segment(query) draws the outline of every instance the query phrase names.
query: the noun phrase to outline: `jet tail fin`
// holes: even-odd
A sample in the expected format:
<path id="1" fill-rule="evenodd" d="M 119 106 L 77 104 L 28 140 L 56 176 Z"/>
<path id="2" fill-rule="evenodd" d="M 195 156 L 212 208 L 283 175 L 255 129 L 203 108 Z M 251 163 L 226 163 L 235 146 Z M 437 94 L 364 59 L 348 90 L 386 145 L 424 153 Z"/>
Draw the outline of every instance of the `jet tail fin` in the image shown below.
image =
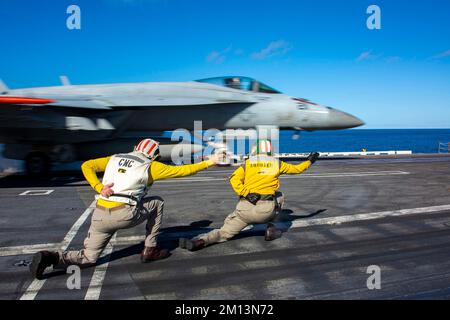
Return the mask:
<path id="1" fill-rule="evenodd" d="M 63 86 L 70 86 L 71 84 L 69 78 L 67 76 L 61 75 L 60 78 L 60 80 Z"/>
<path id="2" fill-rule="evenodd" d="M 4 82 L 0 79 L 0 93 L 9 91 L 9 89 Z"/>

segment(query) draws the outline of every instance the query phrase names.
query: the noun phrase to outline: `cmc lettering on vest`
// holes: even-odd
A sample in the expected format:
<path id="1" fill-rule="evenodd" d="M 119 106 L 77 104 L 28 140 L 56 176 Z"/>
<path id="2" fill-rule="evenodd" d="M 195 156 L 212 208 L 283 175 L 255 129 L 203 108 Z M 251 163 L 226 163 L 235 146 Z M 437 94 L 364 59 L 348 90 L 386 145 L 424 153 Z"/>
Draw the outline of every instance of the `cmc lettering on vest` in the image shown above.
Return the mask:
<path id="1" fill-rule="evenodd" d="M 114 193 L 111 197 L 107 198 L 100 195 L 97 197 L 110 201 L 125 203 L 132 205 L 137 205 L 136 201 L 127 197 L 126 196 L 131 196 L 137 198 L 139 200 L 147 193 L 148 175 L 149 168 L 151 164 L 151 160 L 135 152 L 132 152 L 127 154 L 120 154 L 112 156 L 107 165 L 102 182 L 105 185 L 110 183 L 114 183 Z M 121 195 L 127 195 L 125 196 L 118 196 Z"/>

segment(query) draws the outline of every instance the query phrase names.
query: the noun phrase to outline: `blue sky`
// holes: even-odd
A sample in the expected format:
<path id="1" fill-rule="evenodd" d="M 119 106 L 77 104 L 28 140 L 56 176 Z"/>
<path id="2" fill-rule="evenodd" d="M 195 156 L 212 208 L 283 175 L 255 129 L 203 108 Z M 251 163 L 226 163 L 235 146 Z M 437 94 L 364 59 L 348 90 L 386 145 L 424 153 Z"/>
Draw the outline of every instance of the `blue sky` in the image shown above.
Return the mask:
<path id="1" fill-rule="evenodd" d="M 216 1 L 208 0 L 57 0 L 1 0 L 0 5 L 0 29 L 2 33 L 0 61 L 0 77 L 11 88 L 54 85 L 59 85 L 59 75 L 67 75 L 73 84 L 154 81 L 182 81 L 220 75 L 236 74 L 254 77 L 288 94 L 306 98 L 347 111 L 360 117 L 367 123 L 366 128 L 450 128 L 450 2 L 446 0 L 416 1 L 394 0 L 299 1 L 239 0 Z M 366 26 L 366 8 L 374 3 L 381 8 L 381 30 L 369 30 Z M 76 3 L 81 9 L 81 30 L 66 29 L 67 7 Z"/>

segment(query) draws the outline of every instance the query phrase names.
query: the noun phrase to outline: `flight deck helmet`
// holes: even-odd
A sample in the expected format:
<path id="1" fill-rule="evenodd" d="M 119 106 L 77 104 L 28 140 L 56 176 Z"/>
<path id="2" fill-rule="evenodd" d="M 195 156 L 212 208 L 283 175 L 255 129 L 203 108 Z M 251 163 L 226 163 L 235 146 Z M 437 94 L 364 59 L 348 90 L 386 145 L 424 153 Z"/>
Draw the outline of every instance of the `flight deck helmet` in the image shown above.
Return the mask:
<path id="1" fill-rule="evenodd" d="M 270 140 L 266 139 L 258 139 L 255 144 L 252 148 L 251 154 L 256 155 L 266 154 L 267 155 L 272 155 L 272 144 Z"/>
<path id="2" fill-rule="evenodd" d="M 159 149 L 159 144 L 157 141 L 148 138 L 141 141 L 140 141 L 138 145 L 134 147 L 134 151 L 142 154 L 146 157 L 150 159 L 155 159 L 159 157 L 160 150 Z"/>

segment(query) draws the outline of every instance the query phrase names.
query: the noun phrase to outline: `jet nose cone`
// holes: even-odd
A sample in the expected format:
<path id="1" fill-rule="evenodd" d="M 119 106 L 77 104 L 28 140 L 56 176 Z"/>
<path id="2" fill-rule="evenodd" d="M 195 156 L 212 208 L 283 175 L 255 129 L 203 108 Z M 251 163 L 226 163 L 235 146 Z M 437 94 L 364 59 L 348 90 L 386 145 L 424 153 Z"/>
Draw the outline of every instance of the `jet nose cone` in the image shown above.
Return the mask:
<path id="1" fill-rule="evenodd" d="M 365 122 L 358 118 L 354 116 L 347 114 L 346 114 L 343 121 L 347 128 L 352 128 L 361 126 L 365 124 Z"/>
<path id="2" fill-rule="evenodd" d="M 347 113 L 334 109 L 332 109 L 330 113 L 330 120 L 332 124 L 332 125 L 339 129 L 350 128 L 361 126 L 365 124 L 363 121 L 356 117 Z"/>

